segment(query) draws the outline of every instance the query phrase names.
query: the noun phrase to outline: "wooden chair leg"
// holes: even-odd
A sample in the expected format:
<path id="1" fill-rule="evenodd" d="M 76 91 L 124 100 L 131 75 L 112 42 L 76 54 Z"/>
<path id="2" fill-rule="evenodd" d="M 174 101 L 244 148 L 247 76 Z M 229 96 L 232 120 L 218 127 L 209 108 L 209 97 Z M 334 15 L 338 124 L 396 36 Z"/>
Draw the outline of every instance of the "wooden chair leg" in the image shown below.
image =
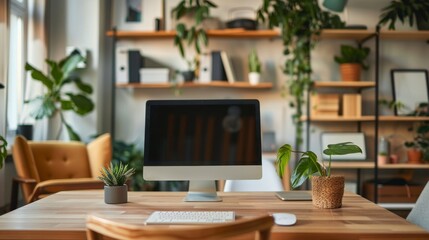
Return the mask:
<path id="1" fill-rule="evenodd" d="M 16 209 L 17 208 L 18 200 L 18 199 L 19 181 L 15 178 L 13 178 L 12 181 L 11 197 L 10 204 L 10 209 L 8 210 L 12 211 Z"/>

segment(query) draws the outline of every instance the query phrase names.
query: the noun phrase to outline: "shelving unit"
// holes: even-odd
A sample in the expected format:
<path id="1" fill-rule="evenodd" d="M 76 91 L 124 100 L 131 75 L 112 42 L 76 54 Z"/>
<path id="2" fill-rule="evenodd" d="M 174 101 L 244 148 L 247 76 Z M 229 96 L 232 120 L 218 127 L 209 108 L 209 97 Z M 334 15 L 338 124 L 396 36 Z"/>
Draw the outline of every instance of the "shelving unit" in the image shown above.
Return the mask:
<path id="1" fill-rule="evenodd" d="M 117 88 L 148 89 L 166 89 L 175 87 L 182 88 L 229 88 L 234 89 L 259 90 L 267 90 L 272 89 L 273 85 L 272 83 L 266 83 L 262 82 L 257 85 L 251 85 L 247 82 L 239 82 L 231 83 L 224 81 L 213 81 L 209 83 L 185 83 L 177 85 L 171 84 L 155 84 L 133 83 L 116 83 L 115 62 L 115 57 L 113 57 L 112 66 L 112 109 L 111 124 L 112 138 L 115 139 L 115 124 L 116 94 L 115 92 Z M 222 30 L 211 30 L 207 31 L 207 36 L 210 38 L 235 39 L 270 39 L 279 38 L 279 32 L 272 30 L 260 30 L 250 31 L 242 29 L 224 29 Z M 140 40 L 151 39 L 173 39 L 176 34 L 176 31 L 117 31 L 115 27 L 111 31 L 106 31 L 106 36 L 111 37 L 113 42 L 112 52 L 112 56 L 115 56 L 116 42 L 120 39 L 136 39 Z"/>
<path id="2" fill-rule="evenodd" d="M 225 88 L 248 89 L 270 89 L 273 87 L 273 83 L 264 82 L 257 85 L 251 85 L 247 82 L 240 82 L 230 83 L 223 81 L 213 81 L 209 83 L 186 82 L 176 86 L 173 84 L 168 83 L 164 84 L 155 84 L 133 83 L 120 83 L 116 84 L 116 88 L 128 88 L 149 89 L 159 89 L 176 87 L 181 88 Z"/>
<path id="3" fill-rule="evenodd" d="M 357 171 L 357 176 L 358 192 L 360 188 L 360 174 L 361 170 L 374 170 L 374 184 L 377 186 L 379 181 L 378 176 L 380 170 L 399 170 L 403 169 L 412 170 L 424 170 L 429 169 L 429 164 L 391 164 L 379 165 L 377 161 L 379 123 L 400 122 L 411 122 L 429 121 L 429 117 L 407 116 L 380 116 L 377 101 L 374 104 L 375 113 L 371 116 L 348 117 L 338 116 L 331 117 L 323 116 L 304 116 L 301 120 L 307 122 L 307 146 L 309 146 L 309 137 L 310 133 L 309 126 L 313 123 L 357 123 L 359 132 L 363 123 L 374 123 L 374 145 L 371 146 L 374 148 L 374 156 L 370 156 L 366 161 L 356 161 L 332 162 L 332 169 L 349 169 Z M 375 40 L 374 55 L 375 53 L 375 65 L 374 63 L 375 72 L 374 81 L 346 82 L 320 81 L 313 84 L 312 89 L 316 91 L 325 89 L 329 89 L 333 91 L 341 90 L 346 91 L 360 92 L 366 89 L 374 89 L 375 93 L 374 99 L 379 99 L 379 76 L 380 62 L 379 58 L 380 40 L 404 40 L 427 41 L 429 44 L 429 31 L 380 31 L 378 28 L 376 31 L 360 30 L 325 30 L 318 36 L 314 36 L 318 40 L 354 40 L 360 45 L 372 38 Z M 374 189 L 375 202 L 377 202 L 378 190 L 376 186 Z M 387 203 L 382 206 L 392 206 Z"/>

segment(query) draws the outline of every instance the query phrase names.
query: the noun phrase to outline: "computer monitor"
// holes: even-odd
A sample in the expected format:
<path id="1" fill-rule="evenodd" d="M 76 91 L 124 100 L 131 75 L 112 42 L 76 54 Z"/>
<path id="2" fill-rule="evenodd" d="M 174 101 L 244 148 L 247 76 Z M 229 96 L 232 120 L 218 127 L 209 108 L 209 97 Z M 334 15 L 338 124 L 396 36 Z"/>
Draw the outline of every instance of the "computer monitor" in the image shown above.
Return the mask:
<path id="1" fill-rule="evenodd" d="M 146 104 L 144 159 L 143 176 L 145 180 L 189 180 L 189 191 L 184 201 L 221 201 L 216 192 L 216 180 L 237 179 L 258 179 L 262 177 L 260 114 L 258 100 L 149 100 Z"/>

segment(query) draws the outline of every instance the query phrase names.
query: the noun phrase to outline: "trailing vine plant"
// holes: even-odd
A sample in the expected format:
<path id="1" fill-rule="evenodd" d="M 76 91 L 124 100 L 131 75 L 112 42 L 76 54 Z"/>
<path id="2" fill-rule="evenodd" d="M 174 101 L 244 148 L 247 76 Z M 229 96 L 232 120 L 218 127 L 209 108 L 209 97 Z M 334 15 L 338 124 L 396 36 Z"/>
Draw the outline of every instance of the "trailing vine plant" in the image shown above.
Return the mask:
<path id="1" fill-rule="evenodd" d="M 188 27 L 183 23 L 178 23 L 176 26 L 176 35 L 174 38 L 174 44 L 178 47 L 180 54 L 187 62 L 191 69 L 192 64 L 196 64 L 196 57 L 192 60 L 187 59 L 186 57 L 184 45 L 186 42 L 188 46 L 193 46 L 195 50 L 197 55 L 201 53 L 201 45 L 208 46 L 208 38 L 206 33 L 202 25 L 203 21 L 210 16 L 210 9 L 218 6 L 210 1 L 206 0 L 181 0 L 178 4 L 172 11 L 172 17 L 178 20 L 187 15 L 193 15 L 195 21 L 193 25 Z"/>
<path id="2" fill-rule="evenodd" d="M 296 126 L 295 135 L 295 149 L 299 149 L 303 141 L 303 123 L 301 120 L 303 113 L 303 108 L 305 101 L 305 94 L 312 83 L 311 75 L 312 71 L 310 55 L 311 50 L 315 45 L 314 35 L 319 35 L 321 30 L 325 28 L 343 28 L 345 25 L 338 16 L 322 10 L 319 6 L 317 0 L 263 0 L 263 4 L 257 12 L 257 18 L 259 22 L 268 23 L 269 28 L 279 27 L 284 48 L 283 53 L 288 58 L 282 67 L 284 74 L 288 74 L 287 91 L 292 98 L 290 106 L 296 108 L 296 112 L 292 116 L 292 120 Z"/>

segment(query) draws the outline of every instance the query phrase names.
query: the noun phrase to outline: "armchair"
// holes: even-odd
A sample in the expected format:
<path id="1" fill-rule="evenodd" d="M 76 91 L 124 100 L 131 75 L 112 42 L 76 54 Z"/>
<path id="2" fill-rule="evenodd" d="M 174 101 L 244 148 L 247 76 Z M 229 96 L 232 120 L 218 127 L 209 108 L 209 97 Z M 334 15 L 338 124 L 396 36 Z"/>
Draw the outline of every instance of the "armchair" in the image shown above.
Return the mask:
<path id="1" fill-rule="evenodd" d="M 70 190 L 95 189 L 103 189 L 104 183 L 96 178 L 101 168 L 110 164 L 112 157 L 112 147 L 110 134 L 103 134 L 87 145 L 79 142 L 45 141 L 41 142 L 31 141 L 27 141 L 23 136 L 16 136 L 13 148 L 13 158 L 18 177 L 14 178 L 12 183 L 11 210 L 15 209 L 17 205 L 18 186 L 21 186 L 24 199 L 26 203 L 34 201 L 56 192 Z"/>

